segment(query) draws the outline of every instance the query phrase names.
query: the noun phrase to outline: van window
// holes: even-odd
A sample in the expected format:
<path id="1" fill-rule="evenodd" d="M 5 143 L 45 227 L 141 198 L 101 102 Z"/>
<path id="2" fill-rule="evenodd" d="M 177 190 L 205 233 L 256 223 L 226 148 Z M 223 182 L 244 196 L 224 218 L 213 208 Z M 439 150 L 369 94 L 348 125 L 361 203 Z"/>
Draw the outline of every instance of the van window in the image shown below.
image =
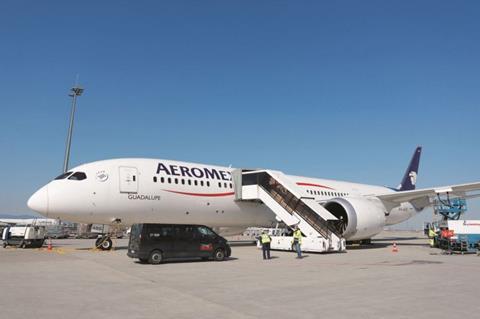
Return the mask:
<path id="1" fill-rule="evenodd" d="M 199 226 L 198 228 L 198 232 L 202 235 L 209 237 L 215 237 L 215 233 L 208 228 L 204 226 Z"/>
<path id="2" fill-rule="evenodd" d="M 141 224 L 133 224 L 131 228 L 131 237 L 133 238 L 138 237 L 141 233 L 143 225 Z"/>
<path id="3" fill-rule="evenodd" d="M 148 230 L 148 237 L 151 239 L 162 239 L 166 238 L 174 236 L 173 235 L 173 227 L 171 226 L 153 225 L 149 225 Z"/>

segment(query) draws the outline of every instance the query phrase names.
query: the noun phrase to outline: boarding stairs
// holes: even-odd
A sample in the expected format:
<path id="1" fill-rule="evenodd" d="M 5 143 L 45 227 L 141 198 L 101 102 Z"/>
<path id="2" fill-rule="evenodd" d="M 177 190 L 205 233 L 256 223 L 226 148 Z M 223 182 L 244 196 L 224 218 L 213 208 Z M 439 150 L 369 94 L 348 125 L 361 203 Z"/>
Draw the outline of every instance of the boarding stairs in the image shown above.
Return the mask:
<path id="1" fill-rule="evenodd" d="M 302 196 L 303 191 L 284 174 L 282 172 L 269 170 L 245 170 L 239 169 L 232 172 L 235 188 L 235 199 L 238 201 L 261 201 L 275 213 L 277 220 L 281 221 L 290 227 L 298 226 L 305 237 L 302 240 L 302 250 L 320 252 L 341 251 L 345 251 L 345 240 L 336 226 L 339 220 L 311 197 Z M 285 239 L 277 238 L 272 238 L 272 249 L 291 249 L 291 237 Z M 278 243 L 277 247 L 274 246 Z"/>

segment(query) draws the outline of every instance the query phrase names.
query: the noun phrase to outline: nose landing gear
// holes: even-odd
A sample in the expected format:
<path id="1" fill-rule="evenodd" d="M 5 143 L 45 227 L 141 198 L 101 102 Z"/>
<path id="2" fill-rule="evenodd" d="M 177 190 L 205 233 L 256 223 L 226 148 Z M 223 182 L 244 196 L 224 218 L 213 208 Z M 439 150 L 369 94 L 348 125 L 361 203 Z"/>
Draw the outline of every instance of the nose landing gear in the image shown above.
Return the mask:
<path id="1" fill-rule="evenodd" d="M 122 238 L 123 234 L 123 231 L 121 223 L 121 219 L 115 218 L 114 218 L 111 225 L 104 225 L 103 231 L 107 230 L 106 232 L 97 238 L 95 244 L 95 248 L 98 249 L 105 251 L 112 250 L 113 246 L 112 238 Z"/>
<path id="2" fill-rule="evenodd" d="M 113 245 L 110 235 L 104 235 L 101 237 L 97 238 L 96 242 L 95 243 L 95 248 L 100 249 L 105 251 L 110 250 L 112 249 Z"/>

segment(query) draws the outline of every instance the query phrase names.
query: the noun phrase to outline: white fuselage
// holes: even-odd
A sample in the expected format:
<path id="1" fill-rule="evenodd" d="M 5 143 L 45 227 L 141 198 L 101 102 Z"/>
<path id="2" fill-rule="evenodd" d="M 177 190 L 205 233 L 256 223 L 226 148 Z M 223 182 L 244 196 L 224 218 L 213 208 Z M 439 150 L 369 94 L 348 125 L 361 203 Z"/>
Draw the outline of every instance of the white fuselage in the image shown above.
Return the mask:
<path id="1" fill-rule="evenodd" d="M 29 207 L 47 217 L 82 223 L 97 224 L 111 224 L 117 221 L 124 225 L 139 223 L 203 224 L 213 227 L 231 227 L 240 229 L 250 226 L 272 226 L 276 224 L 275 214 L 262 203 L 235 201 L 233 182 L 231 176 L 233 168 L 157 159 L 113 159 L 85 164 L 72 169 L 71 172 L 83 172 L 86 178 L 79 180 L 69 178 L 53 180 L 34 194 L 28 202 Z M 367 197 L 374 194 L 393 192 L 390 188 L 337 181 L 296 176 L 288 176 L 307 197 L 313 197 L 321 203 L 336 198 L 348 198 Z M 387 211 L 385 215 L 385 224 L 390 225 L 406 220 L 416 213 L 411 204 L 405 203 L 400 206 Z"/>

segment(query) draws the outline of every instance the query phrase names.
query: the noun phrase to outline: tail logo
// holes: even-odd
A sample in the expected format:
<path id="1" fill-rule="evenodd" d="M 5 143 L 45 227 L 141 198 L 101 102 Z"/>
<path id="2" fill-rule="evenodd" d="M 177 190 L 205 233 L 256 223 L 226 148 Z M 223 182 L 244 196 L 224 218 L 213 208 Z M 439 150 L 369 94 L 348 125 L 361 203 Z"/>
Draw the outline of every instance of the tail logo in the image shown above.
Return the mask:
<path id="1" fill-rule="evenodd" d="M 415 171 L 411 171 L 409 174 L 410 180 L 412 185 L 415 186 L 417 177 L 417 173 Z"/>

